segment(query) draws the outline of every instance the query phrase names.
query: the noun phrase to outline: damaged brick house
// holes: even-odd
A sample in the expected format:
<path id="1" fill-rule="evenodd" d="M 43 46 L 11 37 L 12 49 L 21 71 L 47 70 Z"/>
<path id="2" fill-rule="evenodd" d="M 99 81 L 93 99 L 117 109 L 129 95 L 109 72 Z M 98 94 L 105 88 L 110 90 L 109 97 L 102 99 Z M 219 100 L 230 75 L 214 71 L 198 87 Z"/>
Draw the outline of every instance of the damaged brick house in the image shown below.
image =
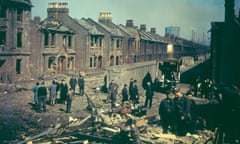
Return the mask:
<path id="1" fill-rule="evenodd" d="M 47 10 L 48 14 L 47 18 L 40 22 L 39 18 L 37 17 L 34 18 L 34 21 L 37 26 L 38 30 L 33 29 L 34 33 L 33 36 L 41 37 L 33 43 L 37 46 L 41 46 L 38 48 L 33 48 L 31 57 L 32 57 L 31 61 L 33 65 L 39 69 L 39 72 L 45 72 L 64 73 L 67 71 L 75 70 L 75 65 L 77 65 L 77 61 L 80 61 L 76 56 L 77 51 L 82 48 L 79 44 L 84 37 L 79 38 L 79 33 L 86 34 L 86 32 L 80 26 L 76 26 L 75 21 L 68 15 L 69 11 L 66 3 L 49 3 Z M 77 39 L 79 42 L 77 43 Z"/>
<path id="2" fill-rule="evenodd" d="M 32 5 L 30 0 L 0 0 L 0 82 L 7 83 L 11 83 L 17 80 L 23 80 L 29 78 L 30 73 L 29 69 L 30 51 L 30 36 L 31 38 L 30 31 L 31 11 Z"/>
<path id="3" fill-rule="evenodd" d="M 32 49 L 32 58 L 31 60 L 32 64 L 39 68 L 39 71 L 44 72 L 51 72 L 60 73 L 73 72 L 77 73 L 80 71 L 87 72 L 93 70 L 103 69 L 110 66 L 122 64 L 123 51 L 124 45 L 123 40 L 127 41 L 127 34 L 123 35 L 121 29 L 117 26 L 111 22 L 111 13 L 100 13 L 99 19 L 99 23 L 96 22 L 89 18 L 87 19 L 84 18 L 80 19 L 74 19 L 69 16 L 69 10 L 66 3 L 49 3 L 48 8 L 48 17 L 40 22 L 39 18 L 35 16 L 35 24 L 37 24 L 39 31 L 33 30 L 36 36 L 42 37 L 34 42 L 37 45 L 41 47 Z M 39 57 L 39 53 L 42 55 Z"/>
<path id="4" fill-rule="evenodd" d="M 80 72 L 88 73 L 101 71 L 109 67 L 119 65 L 147 61 L 163 59 L 168 57 L 167 48 L 169 43 L 173 43 L 173 51 L 178 58 L 190 50 L 187 55 L 194 53 L 199 49 L 200 45 L 192 43 L 182 38 L 180 43 L 165 37 L 162 37 L 156 33 L 156 29 L 152 28 L 149 33 L 146 29 L 146 25 L 141 25 L 139 30 L 133 23 L 133 20 L 127 20 L 126 25 L 117 25 L 112 22 L 112 16 L 110 12 L 100 12 L 98 22 L 88 18 L 75 19 L 69 16 L 69 9 L 67 3 L 49 3 L 47 10 L 47 17 L 41 21 L 40 17 L 35 17 L 31 21 L 31 11 L 32 5 L 30 0 L 0 0 L 0 47 L 0 82 L 9 83 L 37 77 L 43 74 L 57 74 L 65 73 L 77 74 Z"/>

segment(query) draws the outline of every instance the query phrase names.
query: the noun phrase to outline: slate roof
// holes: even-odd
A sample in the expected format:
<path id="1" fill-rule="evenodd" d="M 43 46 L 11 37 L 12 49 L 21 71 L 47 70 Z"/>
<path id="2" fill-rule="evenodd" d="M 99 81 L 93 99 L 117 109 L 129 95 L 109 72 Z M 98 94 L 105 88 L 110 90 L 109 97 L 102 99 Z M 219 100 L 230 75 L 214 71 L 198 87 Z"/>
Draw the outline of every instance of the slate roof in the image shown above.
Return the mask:
<path id="1" fill-rule="evenodd" d="M 112 22 L 107 24 L 107 25 L 103 23 L 99 22 L 98 23 L 99 25 L 103 27 L 108 31 L 110 32 L 112 36 L 120 37 L 124 37 L 124 35 L 121 31 L 119 27 L 112 23 Z"/>
<path id="2" fill-rule="evenodd" d="M 66 33 L 73 33 L 74 35 L 75 31 L 70 28 L 68 27 L 70 26 L 68 26 L 59 20 L 52 16 L 53 17 L 48 17 L 39 24 L 41 29 L 51 31 L 51 30 L 54 31 Z"/>
<path id="3" fill-rule="evenodd" d="M 81 26 L 88 30 L 89 33 L 93 35 L 103 35 L 105 34 L 101 32 L 95 27 L 97 26 L 92 25 L 84 18 L 80 19 L 81 20 L 76 19 L 76 20 Z"/>
<path id="4" fill-rule="evenodd" d="M 135 38 L 136 35 L 139 35 L 138 31 L 136 27 L 125 27 L 125 26 L 121 24 L 120 26 L 119 24 L 119 28 L 123 31 L 128 34 L 130 38 Z"/>
<path id="5" fill-rule="evenodd" d="M 154 33 L 150 33 L 152 37 L 153 37 L 155 41 L 164 43 L 168 43 L 169 41 L 170 40 L 165 37 L 161 36 L 158 34 Z"/>
<path id="6" fill-rule="evenodd" d="M 140 38 L 144 40 L 151 41 L 156 41 L 153 36 L 149 33 L 144 31 L 139 30 Z"/>

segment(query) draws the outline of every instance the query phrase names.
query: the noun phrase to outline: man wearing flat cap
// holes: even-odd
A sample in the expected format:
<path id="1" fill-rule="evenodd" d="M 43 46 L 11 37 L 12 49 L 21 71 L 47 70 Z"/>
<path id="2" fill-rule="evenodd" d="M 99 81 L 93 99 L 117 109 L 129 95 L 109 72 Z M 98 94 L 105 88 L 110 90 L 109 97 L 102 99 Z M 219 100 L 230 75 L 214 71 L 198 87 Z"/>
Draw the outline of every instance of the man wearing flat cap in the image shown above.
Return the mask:
<path id="1" fill-rule="evenodd" d="M 190 104 L 189 100 L 186 96 L 182 95 L 184 94 L 182 93 L 180 88 L 176 88 L 175 91 L 175 96 L 174 100 L 176 116 L 177 120 L 176 121 L 176 129 L 177 133 L 176 134 L 180 136 L 184 136 L 187 132 L 187 124 L 188 126 L 187 122 L 189 122 L 189 119 L 191 119 L 190 110 Z"/>

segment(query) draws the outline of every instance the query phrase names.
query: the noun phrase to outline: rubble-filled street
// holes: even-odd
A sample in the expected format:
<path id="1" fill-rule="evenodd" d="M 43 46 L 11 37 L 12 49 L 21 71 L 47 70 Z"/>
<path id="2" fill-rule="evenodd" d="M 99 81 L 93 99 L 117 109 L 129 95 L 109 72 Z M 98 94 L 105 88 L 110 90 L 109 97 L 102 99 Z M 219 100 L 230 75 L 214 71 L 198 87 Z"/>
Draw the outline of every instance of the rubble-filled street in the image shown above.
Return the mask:
<path id="1" fill-rule="evenodd" d="M 126 103 L 120 106 L 121 100 L 120 95 L 117 100 L 118 105 L 111 110 L 111 103 L 106 102 L 107 94 L 96 90 L 92 81 L 86 79 L 88 82 L 88 86 L 86 89 L 85 96 L 79 96 L 77 91 L 73 99 L 72 109 L 72 113 L 66 113 L 66 105 L 58 103 L 53 106 L 47 104 L 47 113 L 40 113 L 35 110 L 33 99 L 33 91 L 29 88 L 34 86 L 34 82 L 27 82 L 23 84 L 19 84 L 14 86 L 10 85 L 0 87 L 5 87 L 5 92 L 2 88 L 0 99 L 1 103 L 0 120 L 1 124 L 0 129 L 1 133 L 0 140 L 3 143 L 122 143 L 143 143 L 213 143 L 215 137 L 214 132 L 206 129 L 202 129 L 193 134 L 189 133 L 185 136 L 177 136 L 171 133 L 163 134 L 160 118 L 158 112 L 159 103 L 165 96 L 165 94 L 159 93 L 155 93 L 153 100 L 153 106 L 149 109 L 143 107 L 145 97 L 141 95 L 139 104 L 134 106 L 130 103 Z M 186 91 L 190 86 L 179 84 L 179 87 Z M 13 91 L 8 87 L 14 87 Z M 198 100 L 204 102 L 206 101 L 200 100 Z"/>

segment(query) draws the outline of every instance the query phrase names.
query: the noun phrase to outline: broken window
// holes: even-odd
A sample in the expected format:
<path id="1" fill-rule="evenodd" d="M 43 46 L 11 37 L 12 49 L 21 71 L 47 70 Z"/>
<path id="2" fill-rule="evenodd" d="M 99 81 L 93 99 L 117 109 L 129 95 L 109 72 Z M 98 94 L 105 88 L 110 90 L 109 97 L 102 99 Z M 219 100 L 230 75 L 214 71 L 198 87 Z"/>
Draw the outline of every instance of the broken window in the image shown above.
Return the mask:
<path id="1" fill-rule="evenodd" d="M 116 48 L 120 48 L 120 41 L 121 40 L 117 39 L 116 44 Z"/>
<path id="2" fill-rule="evenodd" d="M 68 47 L 71 48 L 72 46 L 72 36 L 68 36 Z"/>
<path id="3" fill-rule="evenodd" d="M 21 21 L 22 23 L 23 17 L 23 10 L 21 9 L 17 9 L 17 21 Z"/>
<path id="4" fill-rule="evenodd" d="M 134 60 L 133 60 L 135 64 L 137 61 L 137 57 L 138 56 L 134 55 Z"/>
<path id="5" fill-rule="evenodd" d="M 119 65 L 119 56 L 116 56 L 116 65 Z"/>
<path id="6" fill-rule="evenodd" d="M 63 46 L 66 46 L 66 36 L 64 34 L 63 39 Z"/>
<path id="7" fill-rule="evenodd" d="M 17 34 L 17 48 L 22 48 L 22 31 L 18 31 Z"/>
<path id="8" fill-rule="evenodd" d="M 54 46 L 55 44 L 55 33 L 52 33 L 51 36 L 51 46 Z"/>
<path id="9" fill-rule="evenodd" d="M 92 35 L 91 36 L 90 40 L 92 41 L 90 41 L 91 47 L 96 47 L 97 45 L 97 37 Z"/>
<path id="10" fill-rule="evenodd" d="M 48 62 L 48 69 L 51 70 L 56 70 L 56 68 L 55 57 L 49 57 Z"/>
<path id="11" fill-rule="evenodd" d="M 96 55 L 95 57 L 94 55 L 94 67 L 96 67 L 97 59 Z"/>
<path id="12" fill-rule="evenodd" d="M 0 7 L 0 18 L 6 18 L 7 16 L 7 9 L 5 7 L 1 6 Z"/>
<path id="13" fill-rule="evenodd" d="M 89 62 L 90 66 L 89 64 L 90 68 L 93 67 L 92 62 L 93 62 L 93 58 L 91 56 L 90 59 L 90 64 Z"/>
<path id="14" fill-rule="evenodd" d="M 6 60 L 0 60 L 0 67 L 2 67 Z"/>
<path id="15" fill-rule="evenodd" d="M 48 45 L 49 41 L 49 36 L 48 32 L 45 32 L 44 35 L 44 46 L 47 47 L 48 47 L 49 43 Z"/>
<path id="16" fill-rule="evenodd" d="M 6 41 L 6 31 L 0 31 L 0 45 L 5 45 Z"/>
<path id="17" fill-rule="evenodd" d="M 69 59 L 68 57 L 68 68 L 69 70 L 73 70 L 74 66 L 73 67 L 74 61 L 74 57 L 70 57 Z"/>
<path id="18" fill-rule="evenodd" d="M 102 47 L 102 38 L 100 38 L 99 41 L 99 46 Z"/>
<path id="19" fill-rule="evenodd" d="M 113 50 L 114 46 L 114 39 L 112 37 L 111 42 L 111 47 Z"/>
<path id="20" fill-rule="evenodd" d="M 110 66 L 113 66 L 114 64 L 114 56 L 111 56 L 110 59 Z"/>
<path id="21" fill-rule="evenodd" d="M 17 59 L 16 62 L 16 74 L 21 74 L 21 64 L 22 60 L 21 59 Z"/>

